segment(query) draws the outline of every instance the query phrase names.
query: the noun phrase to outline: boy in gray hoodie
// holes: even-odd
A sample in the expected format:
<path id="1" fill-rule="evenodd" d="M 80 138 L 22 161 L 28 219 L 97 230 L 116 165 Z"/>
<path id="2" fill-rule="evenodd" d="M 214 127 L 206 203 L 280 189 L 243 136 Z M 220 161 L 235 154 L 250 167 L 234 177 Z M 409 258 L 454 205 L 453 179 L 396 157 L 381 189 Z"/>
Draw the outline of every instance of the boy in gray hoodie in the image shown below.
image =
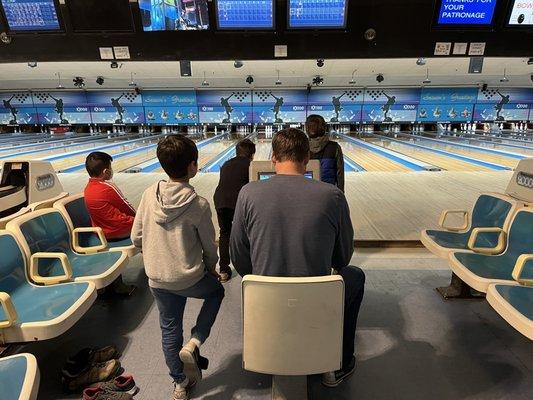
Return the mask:
<path id="1" fill-rule="evenodd" d="M 187 400 L 192 387 L 201 379 L 201 370 L 207 368 L 207 359 L 200 356 L 199 349 L 201 345 L 208 337 L 217 315 L 224 296 L 224 290 L 215 269 L 218 259 L 214 227 L 212 222 L 210 206 L 207 200 L 197 195 L 189 180 L 195 176 L 198 170 L 198 151 L 194 142 L 181 135 L 171 135 L 158 142 L 157 156 L 164 170 L 170 178 L 168 181 L 159 181 L 144 192 L 135 218 L 131 236 L 133 244 L 142 250 L 146 273 L 149 279 L 149 284 L 159 310 L 163 352 L 175 385 L 173 399 L 178 400 Z M 196 326 L 192 329 L 190 341 L 183 346 L 183 315 L 186 302 L 189 297 L 203 299 L 204 303 L 198 316 Z"/>

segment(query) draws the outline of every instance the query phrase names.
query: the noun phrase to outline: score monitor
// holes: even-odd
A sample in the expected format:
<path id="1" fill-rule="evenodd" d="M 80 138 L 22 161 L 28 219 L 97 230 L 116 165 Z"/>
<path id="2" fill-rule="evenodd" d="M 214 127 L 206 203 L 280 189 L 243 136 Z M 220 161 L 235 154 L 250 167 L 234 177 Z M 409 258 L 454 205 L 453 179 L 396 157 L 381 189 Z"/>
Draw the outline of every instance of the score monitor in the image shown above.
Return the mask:
<path id="1" fill-rule="evenodd" d="M 223 30 L 270 30 L 274 29 L 274 0 L 216 0 L 216 13 L 218 29 Z"/>
<path id="2" fill-rule="evenodd" d="M 156 2 L 149 0 L 139 0 L 139 6 L 141 14 L 142 23 L 144 31 L 167 31 L 200 30 L 205 30 L 209 29 L 209 14 L 207 0 L 160 0 Z"/>
<path id="3" fill-rule="evenodd" d="M 511 7 L 508 21 L 507 25 L 511 27 L 533 27 L 533 0 L 514 0 Z"/>
<path id="4" fill-rule="evenodd" d="M 348 0 L 288 0 L 288 26 L 292 29 L 346 29 Z"/>
<path id="5" fill-rule="evenodd" d="M 57 6 L 54 0 L 1 0 L 2 7 L 10 32 L 54 31 L 58 31 L 61 29 L 58 17 Z"/>
<path id="6" fill-rule="evenodd" d="M 498 0 L 441 0 L 437 2 L 435 25 L 438 27 L 489 27 L 493 25 Z"/>

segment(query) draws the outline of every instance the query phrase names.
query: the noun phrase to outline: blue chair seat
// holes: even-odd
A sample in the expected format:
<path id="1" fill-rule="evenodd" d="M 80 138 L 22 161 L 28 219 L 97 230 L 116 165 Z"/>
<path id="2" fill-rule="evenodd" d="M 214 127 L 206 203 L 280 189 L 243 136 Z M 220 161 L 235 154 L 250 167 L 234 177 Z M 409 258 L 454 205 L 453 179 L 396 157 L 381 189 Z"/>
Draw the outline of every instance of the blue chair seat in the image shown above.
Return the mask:
<path id="1" fill-rule="evenodd" d="M 0 359 L 0 395 L 2 399 L 11 400 L 31 400 L 36 399 L 38 391 L 39 381 L 39 373 L 36 360 L 34 356 L 30 354 L 22 354 Z"/>
<path id="2" fill-rule="evenodd" d="M 79 236 L 79 244 L 84 247 L 91 247 L 101 245 L 101 242 L 97 234 L 92 233 L 80 233 Z M 113 248 L 125 247 L 132 246 L 133 244 L 130 238 L 126 238 L 121 240 L 115 241 L 108 241 L 108 248 L 112 249 Z"/>
<path id="3" fill-rule="evenodd" d="M 533 340 L 533 287 L 521 286 L 514 284 L 494 284 L 489 286 L 487 293 L 487 300 L 494 310 L 516 330 L 531 340 Z"/>
<path id="4" fill-rule="evenodd" d="M 18 313 L 17 324 L 48 321 L 58 317 L 62 315 L 80 299 L 88 289 L 89 284 L 84 282 L 69 284 L 40 287 L 29 285 L 20 286 L 14 291 L 10 293 L 11 299 Z M 6 318 L 4 310 L 0 307 L 0 321 Z"/>
<path id="5" fill-rule="evenodd" d="M 500 285 L 495 285 L 495 288 L 499 295 L 516 310 L 521 314 L 533 321 L 533 287 L 520 286 Z"/>
<path id="6" fill-rule="evenodd" d="M 455 253 L 455 258 L 470 271 L 476 275 L 483 278 L 496 280 L 512 280 L 512 273 L 514 266 L 514 262 L 507 262 L 506 258 L 502 256 L 489 256 L 481 254 L 469 253 Z"/>
<path id="7" fill-rule="evenodd" d="M 119 252 L 111 252 L 99 253 L 88 255 L 81 255 L 71 252 L 67 254 L 72 270 L 74 279 L 82 277 L 101 275 L 107 272 L 112 265 L 119 261 L 123 254 Z M 60 261 L 56 259 L 52 259 L 51 261 L 45 260 L 41 260 L 39 268 L 39 273 L 43 276 L 56 276 L 64 274 Z M 41 267 L 42 264 L 45 268 Z"/>
<path id="8" fill-rule="evenodd" d="M 462 233 L 434 230 L 427 230 L 426 233 L 435 243 L 442 247 L 453 249 L 468 249 L 468 241 L 470 236 L 470 232 Z"/>

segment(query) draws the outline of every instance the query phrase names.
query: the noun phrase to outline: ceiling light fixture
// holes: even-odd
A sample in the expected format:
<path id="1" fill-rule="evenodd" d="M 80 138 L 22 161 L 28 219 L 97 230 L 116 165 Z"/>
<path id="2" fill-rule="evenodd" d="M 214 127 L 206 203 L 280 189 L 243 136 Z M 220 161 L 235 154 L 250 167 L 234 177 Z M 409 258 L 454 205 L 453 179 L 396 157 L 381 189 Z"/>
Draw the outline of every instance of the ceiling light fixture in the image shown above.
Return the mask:
<path id="1" fill-rule="evenodd" d="M 64 89 L 64 87 L 61 82 L 61 76 L 59 72 L 55 73 L 55 74 L 58 78 L 58 86 L 57 84 L 56 89 Z"/>
<path id="2" fill-rule="evenodd" d="M 243 67 L 244 64 L 243 61 L 239 60 L 235 60 L 234 63 L 234 67 L 238 69 L 239 68 Z"/>
<path id="3" fill-rule="evenodd" d="M 80 77 L 75 77 L 73 80 L 74 86 L 78 88 L 83 88 L 85 85 L 84 78 Z"/>
<path id="4" fill-rule="evenodd" d="M 96 80 L 96 83 L 101 86 L 102 85 L 103 85 L 105 81 L 104 78 L 105 77 L 99 76 L 98 76 Z"/>
<path id="5" fill-rule="evenodd" d="M 426 64 L 427 62 L 426 58 L 421 57 L 417 59 L 416 64 L 416 65 L 421 66 L 427 65 Z"/>
<path id="6" fill-rule="evenodd" d="M 203 74 L 204 78 L 202 83 L 201 85 L 205 87 L 210 85 L 208 81 L 206 79 L 206 73 L 204 70 Z"/>
<path id="7" fill-rule="evenodd" d="M 423 81 L 422 83 L 425 84 L 430 84 L 431 82 L 431 80 L 429 78 L 429 68 L 427 68 L 426 71 L 426 77 Z"/>
<path id="8" fill-rule="evenodd" d="M 500 80 L 500 82 L 505 83 L 509 82 L 509 80 L 506 75 L 506 68 L 504 68 L 504 72 L 503 76 Z"/>
<path id="9" fill-rule="evenodd" d="M 275 83 L 275 85 L 282 85 L 282 83 L 280 79 L 280 73 L 279 69 L 275 71 L 277 71 L 277 79 Z"/>
<path id="10" fill-rule="evenodd" d="M 352 73 L 351 78 L 351 80 L 349 82 L 350 85 L 355 85 L 356 83 L 355 77 L 354 77 L 357 70 L 356 68 Z"/>

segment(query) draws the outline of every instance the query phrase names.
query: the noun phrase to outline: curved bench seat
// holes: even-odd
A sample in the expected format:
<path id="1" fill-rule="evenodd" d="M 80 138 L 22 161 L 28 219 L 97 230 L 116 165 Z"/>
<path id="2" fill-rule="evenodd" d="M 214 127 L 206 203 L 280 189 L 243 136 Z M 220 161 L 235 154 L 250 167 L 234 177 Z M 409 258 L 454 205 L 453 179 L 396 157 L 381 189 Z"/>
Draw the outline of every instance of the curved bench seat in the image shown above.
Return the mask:
<path id="1" fill-rule="evenodd" d="M 113 282 L 122 272 L 128 261 L 127 253 L 122 251 L 105 252 L 92 254 L 78 254 L 72 248 L 71 237 L 69 228 L 61 213 L 57 210 L 52 208 L 33 212 L 8 223 L 7 229 L 11 231 L 19 241 L 28 259 L 37 253 L 65 254 L 72 271 L 72 281 L 94 282 L 97 289 L 104 288 Z M 58 257 L 47 259 L 39 259 L 37 272 L 40 277 L 49 277 L 60 276 L 64 274 L 63 262 Z"/>
<path id="2" fill-rule="evenodd" d="M 48 339 L 58 336 L 63 333 L 76 323 L 92 305 L 96 298 L 96 286 L 89 282 L 67 283 L 50 286 L 37 286 L 32 284 L 27 280 L 26 269 L 26 261 L 22 250 L 15 238 L 10 232 L 2 231 L 0 235 L 0 250 L 2 254 L 0 261 L 0 292 L 9 299 L 4 301 L 13 307 L 15 315 L 5 306 L 0 307 L 0 343 L 23 342 Z"/>
<path id="3" fill-rule="evenodd" d="M 92 227 L 90 215 L 86 206 L 83 193 L 79 193 L 62 199 L 54 203 L 54 208 L 60 211 L 72 231 L 76 228 L 83 228 Z M 108 241 L 106 250 L 113 251 L 125 251 L 130 258 L 139 253 L 139 249 L 133 246 L 131 239 L 127 238 L 119 241 Z M 85 233 L 79 235 L 79 244 L 84 247 L 88 248 L 101 245 L 102 244 L 98 236 L 93 233 Z"/>
<path id="4" fill-rule="evenodd" d="M 487 193 L 479 196 L 472 210 L 468 215 L 467 227 L 464 229 L 450 230 L 425 230 L 421 232 L 421 240 L 425 247 L 440 258 L 447 258 L 450 252 L 462 250 L 469 250 L 468 242 L 475 228 L 497 228 L 506 229 L 513 215 L 517 209 L 523 205 L 510 197 L 504 195 L 493 193 Z M 497 239 L 496 235 L 479 235 L 475 245 L 478 247 L 494 248 L 497 244 Z M 444 218 L 441 218 L 441 226 L 444 225 Z"/>
<path id="5" fill-rule="evenodd" d="M 25 400 L 33 400 L 37 399 L 40 377 L 37 361 L 33 355 L 25 353 L 3 358 L 0 359 L 0 393 L 2 399 Z"/>
<path id="6" fill-rule="evenodd" d="M 487 300 L 497 313 L 504 319 L 514 328 L 529 339 L 533 341 L 533 287 L 511 285 L 493 284 L 489 286 L 487 293 Z"/>

